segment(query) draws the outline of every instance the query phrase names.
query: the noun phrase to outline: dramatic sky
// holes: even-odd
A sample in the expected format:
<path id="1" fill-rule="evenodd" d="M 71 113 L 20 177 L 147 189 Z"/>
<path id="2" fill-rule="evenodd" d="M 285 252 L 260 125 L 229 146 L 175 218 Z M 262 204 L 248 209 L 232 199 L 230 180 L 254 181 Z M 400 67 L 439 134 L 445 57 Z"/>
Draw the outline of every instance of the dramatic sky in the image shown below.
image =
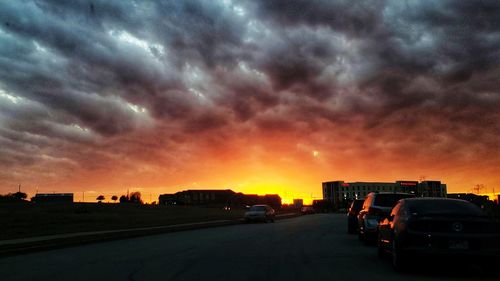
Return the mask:
<path id="1" fill-rule="evenodd" d="M 451 192 L 468 191 L 477 183 L 500 190 L 500 1 L 329 1 L 271 1 L 244 1 L 228 0 L 184 1 L 83 0 L 79 1 L 0 1 L 0 193 L 16 191 L 19 183 L 25 192 L 72 192 L 93 195 L 123 194 L 128 189 L 141 191 L 144 197 L 190 188 L 226 188 L 249 193 L 280 193 L 285 199 L 321 197 L 321 182 L 329 180 L 362 181 L 383 181 L 432 179 L 444 181 Z"/>

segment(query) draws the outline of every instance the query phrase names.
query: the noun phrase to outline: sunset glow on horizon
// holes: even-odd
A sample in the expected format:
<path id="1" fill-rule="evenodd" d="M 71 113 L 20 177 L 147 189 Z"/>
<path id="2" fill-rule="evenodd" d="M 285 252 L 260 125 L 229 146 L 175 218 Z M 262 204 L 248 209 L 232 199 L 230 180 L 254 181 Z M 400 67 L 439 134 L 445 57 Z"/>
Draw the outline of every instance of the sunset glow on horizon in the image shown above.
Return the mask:
<path id="1" fill-rule="evenodd" d="M 307 204 L 322 197 L 321 182 L 334 180 L 392 182 L 399 180 L 439 180 L 447 185 L 448 192 L 470 192 L 478 184 L 485 186 L 481 193 L 500 192 L 500 72 L 498 1 L 485 10 L 467 3 L 403 1 L 301 1 L 291 6 L 282 1 L 166 1 L 144 3 L 127 0 L 59 3 L 4 1 L 0 6 L 0 194 L 17 191 L 18 186 L 32 197 L 37 192 L 74 192 L 76 201 L 94 202 L 97 195 L 120 195 L 139 190 L 146 202 L 157 201 L 160 194 L 190 189 L 225 189 L 252 194 L 279 194 L 286 204 L 300 197 Z"/>

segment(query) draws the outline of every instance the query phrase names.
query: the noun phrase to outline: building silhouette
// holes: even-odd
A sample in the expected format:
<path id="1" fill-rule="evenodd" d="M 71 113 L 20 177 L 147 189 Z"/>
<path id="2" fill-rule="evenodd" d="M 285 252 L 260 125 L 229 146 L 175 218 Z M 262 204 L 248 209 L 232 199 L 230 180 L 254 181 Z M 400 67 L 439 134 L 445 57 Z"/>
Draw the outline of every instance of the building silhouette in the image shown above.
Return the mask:
<path id="1" fill-rule="evenodd" d="M 452 194 L 448 194 L 448 198 L 460 199 L 468 201 L 480 207 L 486 205 L 489 201 L 490 203 L 489 197 L 486 195 L 479 195 L 472 193 L 450 193 Z"/>
<path id="2" fill-rule="evenodd" d="M 32 196 L 31 201 L 35 203 L 73 203 L 74 198 L 74 194 L 72 193 L 37 193 L 33 198 Z"/>
<path id="3" fill-rule="evenodd" d="M 303 199 L 293 199 L 293 206 L 297 208 L 301 208 L 303 205 Z"/>
<path id="4" fill-rule="evenodd" d="M 278 208 L 281 207 L 281 197 L 276 194 L 261 195 L 237 193 L 229 189 L 221 190 L 214 189 L 212 190 L 186 190 L 178 192 L 174 194 L 164 194 L 160 195 L 158 200 L 160 205 L 177 205 L 200 206 L 198 205 L 206 206 L 229 207 L 240 207 L 249 206 L 257 204 L 266 204 L 274 208 Z"/>
<path id="5" fill-rule="evenodd" d="M 413 194 L 418 197 L 446 197 L 447 193 L 446 184 L 443 184 L 439 181 L 423 181 L 419 183 L 418 181 L 405 181 L 402 180 L 394 182 L 354 182 L 334 181 L 322 182 L 323 199 L 332 205 L 337 208 L 343 208 L 347 207 L 349 203 L 356 199 L 362 199 L 371 192 L 400 192 Z"/>

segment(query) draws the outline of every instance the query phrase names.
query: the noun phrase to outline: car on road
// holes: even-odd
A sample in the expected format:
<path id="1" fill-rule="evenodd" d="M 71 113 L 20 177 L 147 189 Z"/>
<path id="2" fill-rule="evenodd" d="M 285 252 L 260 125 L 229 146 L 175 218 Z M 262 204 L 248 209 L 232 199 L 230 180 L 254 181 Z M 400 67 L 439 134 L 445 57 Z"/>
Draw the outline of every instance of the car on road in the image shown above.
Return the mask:
<path id="1" fill-rule="evenodd" d="M 434 256 L 447 258 L 451 257 L 460 258 L 470 258 L 474 260 L 495 261 L 500 261 L 500 228 L 498 223 L 485 216 L 479 207 L 465 200 L 445 198 L 414 198 L 400 200 L 391 212 L 389 217 L 384 219 L 379 226 L 378 251 L 381 256 L 391 253 L 393 266 L 396 270 L 408 268 L 410 257 L 421 256 L 428 258 Z"/>
<path id="2" fill-rule="evenodd" d="M 301 208 L 301 214 L 315 214 L 315 211 L 313 207 L 311 206 L 304 206 L 302 207 Z"/>
<path id="3" fill-rule="evenodd" d="M 370 192 L 365 198 L 362 208 L 359 212 L 358 217 L 358 233 L 359 239 L 367 244 L 376 242 L 378 234 L 378 224 L 383 218 L 388 217 L 393 207 L 397 204 L 400 199 L 416 197 L 412 194 L 404 193 L 376 192 Z"/>
<path id="4" fill-rule="evenodd" d="M 358 215 L 363 205 L 364 199 L 355 199 L 351 204 L 348 210 L 347 216 L 348 218 L 347 223 L 348 233 L 351 234 L 355 234 L 357 233 L 358 225 Z"/>
<path id="5" fill-rule="evenodd" d="M 274 222 L 275 218 L 275 210 L 269 206 L 267 205 L 261 204 L 259 205 L 254 205 L 249 208 L 248 211 L 245 212 L 244 217 L 245 222 L 255 221 Z"/>

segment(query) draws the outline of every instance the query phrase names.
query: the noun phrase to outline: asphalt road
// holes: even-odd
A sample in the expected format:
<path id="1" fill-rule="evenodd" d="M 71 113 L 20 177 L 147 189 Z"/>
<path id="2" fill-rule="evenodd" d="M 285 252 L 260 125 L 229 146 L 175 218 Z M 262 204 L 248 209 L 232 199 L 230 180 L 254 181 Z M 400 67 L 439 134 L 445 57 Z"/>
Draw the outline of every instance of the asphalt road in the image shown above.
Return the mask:
<path id="1" fill-rule="evenodd" d="M 447 265 L 445 270 L 437 269 L 426 270 L 427 265 L 419 265 L 418 270 L 408 273 L 397 273 L 393 271 L 389 261 L 378 258 L 375 248 L 361 245 L 355 236 L 346 234 L 346 215 L 332 214 L 317 214 L 279 221 L 275 223 L 238 225 L 172 233 L 108 242 L 9 257 L 0 259 L 0 280 L 72 280 L 214 280 L 219 281 L 256 280 L 371 280 L 477 280 L 495 280 L 498 276 L 482 276 L 480 268 L 473 266 L 459 266 Z"/>

